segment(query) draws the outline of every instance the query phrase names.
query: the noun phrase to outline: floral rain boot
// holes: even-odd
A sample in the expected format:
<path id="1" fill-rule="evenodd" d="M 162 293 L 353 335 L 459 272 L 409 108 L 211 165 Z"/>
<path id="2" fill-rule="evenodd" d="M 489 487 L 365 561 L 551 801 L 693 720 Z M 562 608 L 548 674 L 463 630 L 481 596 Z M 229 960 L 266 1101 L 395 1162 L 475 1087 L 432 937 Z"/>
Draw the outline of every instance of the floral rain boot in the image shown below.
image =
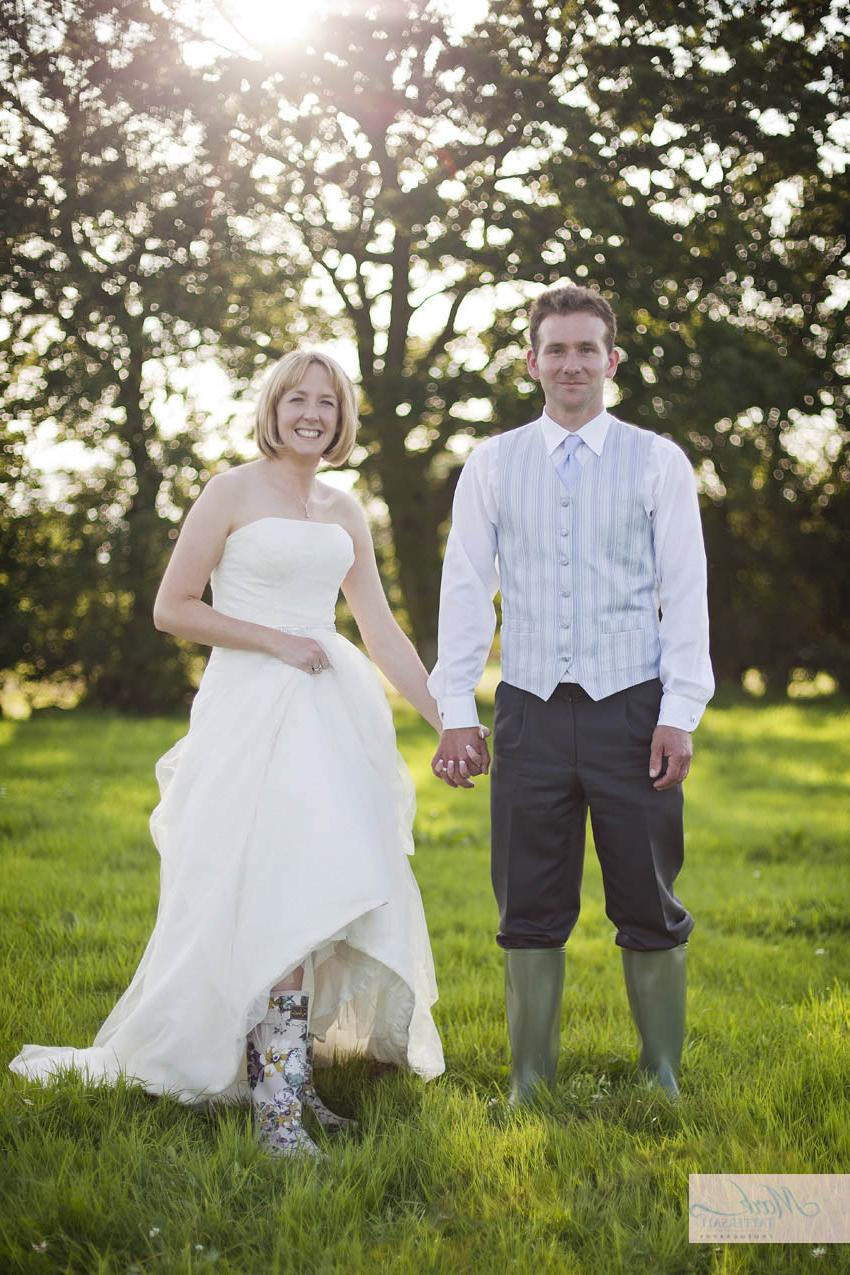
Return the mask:
<path id="1" fill-rule="evenodd" d="M 301 1100 L 304 1105 L 308 1106 L 323 1129 L 331 1136 L 347 1130 L 352 1131 L 357 1129 L 358 1121 L 338 1115 L 332 1111 L 324 1104 L 315 1088 L 313 1081 L 313 1046 L 312 1037 L 307 1035 L 307 1052 L 308 1078 L 301 1094 Z"/>
<path id="2" fill-rule="evenodd" d="M 247 1039 L 247 1062 L 258 1141 L 270 1154 L 288 1157 L 299 1156 L 321 1158 L 323 1154 L 302 1127 L 302 1102 L 310 1074 L 307 1047 L 307 997 L 297 992 L 270 998 L 267 1016 L 251 1030 Z"/>

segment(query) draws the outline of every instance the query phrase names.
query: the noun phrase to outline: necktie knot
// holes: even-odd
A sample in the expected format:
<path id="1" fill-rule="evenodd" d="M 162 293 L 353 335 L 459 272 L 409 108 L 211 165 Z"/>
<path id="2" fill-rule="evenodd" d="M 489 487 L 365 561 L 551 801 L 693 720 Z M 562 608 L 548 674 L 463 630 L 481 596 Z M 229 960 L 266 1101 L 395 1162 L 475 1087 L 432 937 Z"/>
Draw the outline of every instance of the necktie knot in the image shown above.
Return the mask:
<path id="1" fill-rule="evenodd" d="M 559 475 L 564 486 L 568 491 L 574 486 L 579 474 L 580 466 L 575 453 L 583 441 L 577 434 L 569 433 L 559 445 L 561 454 L 558 465 Z"/>

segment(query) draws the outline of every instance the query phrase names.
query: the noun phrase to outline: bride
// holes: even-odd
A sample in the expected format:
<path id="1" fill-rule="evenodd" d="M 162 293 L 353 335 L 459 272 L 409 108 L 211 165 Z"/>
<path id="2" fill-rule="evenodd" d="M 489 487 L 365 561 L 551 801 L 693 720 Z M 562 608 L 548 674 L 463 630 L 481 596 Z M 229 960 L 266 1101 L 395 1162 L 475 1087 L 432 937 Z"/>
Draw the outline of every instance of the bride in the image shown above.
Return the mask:
<path id="1" fill-rule="evenodd" d="M 373 661 L 404 696 L 438 732 L 441 726 L 418 655 L 393 619 L 380 582 L 367 521 L 355 499 L 315 479 L 318 464 L 343 465 L 354 444 L 358 416 L 353 386 L 335 361 L 319 352 L 292 352 L 274 365 L 261 393 L 256 431 L 261 457 L 212 478 L 187 517 L 156 598 L 156 628 L 213 648 L 191 712 L 189 732 L 156 765 L 161 797 L 150 824 L 162 862 L 157 922 L 135 975 L 88 1050 L 27 1045 L 10 1065 L 18 1073 L 41 1080 L 70 1067 L 104 1082 L 124 1074 L 152 1093 L 169 1093 L 187 1104 L 251 1096 L 258 1140 L 271 1154 L 317 1156 L 319 1150 L 302 1123 L 304 1106 L 332 1133 L 351 1123 L 325 1108 L 312 1084 L 313 1040 L 319 1057 L 356 1053 L 410 1068 L 427 1080 L 443 1072 L 442 1048 L 430 1013 L 437 993 L 421 897 L 409 865 L 414 800 L 411 780 L 398 755 L 390 709 L 374 667 L 333 625 L 340 586 Z M 212 606 L 202 599 L 210 580 Z"/>

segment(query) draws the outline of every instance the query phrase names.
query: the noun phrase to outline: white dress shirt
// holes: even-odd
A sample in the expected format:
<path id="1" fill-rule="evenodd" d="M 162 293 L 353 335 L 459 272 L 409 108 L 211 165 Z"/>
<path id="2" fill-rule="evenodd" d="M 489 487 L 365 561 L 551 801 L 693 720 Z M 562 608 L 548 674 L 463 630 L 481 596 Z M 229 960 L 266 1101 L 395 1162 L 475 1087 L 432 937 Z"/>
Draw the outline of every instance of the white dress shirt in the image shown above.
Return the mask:
<path id="1" fill-rule="evenodd" d="M 660 623 L 661 656 L 659 674 L 663 690 L 658 724 L 694 730 L 715 687 L 709 656 L 705 556 L 694 472 L 684 452 L 674 442 L 655 434 L 641 485 L 642 503 L 651 522 Z M 497 529 L 499 522 L 499 434 L 480 442 L 466 461 L 455 491 L 452 525 L 445 552 L 441 590 L 437 661 L 427 685 L 437 702 L 444 729 L 478 725 L 475 692 L 492 645 L 497 621 L 493 600 L 499 586 L 497 559 Z M 582 465 L 601 452 L 609 426 L 610 415 L 605 409 L 576 432 L 583 442 L 573 456 Z M 544 411 L 540 424 L 553 466 L 561 455 L 553 455 L 567 432 Z"/>

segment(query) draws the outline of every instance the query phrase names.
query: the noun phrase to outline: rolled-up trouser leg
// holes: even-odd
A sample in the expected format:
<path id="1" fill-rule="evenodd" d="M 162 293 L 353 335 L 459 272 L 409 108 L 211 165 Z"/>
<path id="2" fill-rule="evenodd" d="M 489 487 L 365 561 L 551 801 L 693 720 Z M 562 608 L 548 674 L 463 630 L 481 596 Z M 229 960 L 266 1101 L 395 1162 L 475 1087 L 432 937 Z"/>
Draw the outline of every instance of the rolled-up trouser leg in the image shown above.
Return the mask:
<path id="1" fill-rule="evenodd" d="M 563 948 L 530 949 L 518 948 L 505 950 L 505 995 L 508 1026 L 512 1055 L 512 1068 L 510 1101 L 514 1104 L 531 1101 L 539 1083 L 544 1082 L 551 1088 L 554 1084 L 560 1045 L 560 1018 L 564 978 L 565 958 Z"/>

